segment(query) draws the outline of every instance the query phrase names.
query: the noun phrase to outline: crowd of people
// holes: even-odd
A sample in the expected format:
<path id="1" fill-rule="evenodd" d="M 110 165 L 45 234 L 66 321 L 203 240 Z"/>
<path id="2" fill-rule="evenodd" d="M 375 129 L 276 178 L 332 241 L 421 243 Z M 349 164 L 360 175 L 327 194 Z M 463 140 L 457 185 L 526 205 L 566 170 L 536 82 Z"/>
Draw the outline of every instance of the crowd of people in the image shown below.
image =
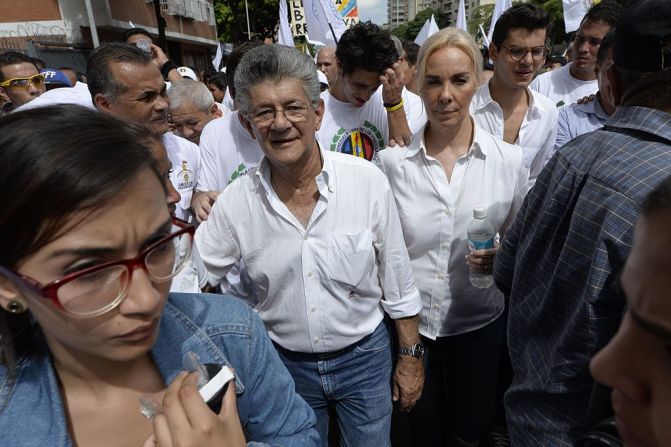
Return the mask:
<path id="1" fill-rule="evenodd" d="M 20 52 L 0 53 L 0 94 L 5 100 L 0 125 L 0 161 L 10 172 L 0 179 L 0 426 L 3 445 L 256 446 L 405 445 L 390 435 L 404 420 L 409 446 L 671 446 L 671 357 L 671 302 L 668 297 L 671 238 L 671 4 L 666 0 L 631 0 L 627 7 L 605 0 L 588 10 L 573 40 L 571 62 L 540 75 L 547 63 L 550 15 L 539 6 L 525 2 L 507 9 L 498 20 L 485 56 L 471 35 L 454 27 L 440 30 L 420 45 L 404 43 L 369 21 L 351 26 L 333 47 L 320 48 L 314 60 L 293 47 L 249 41 L 238 44 L 228 56 L 224 72 L 200 73 L 172 62 L 144 29 L 130 29 L 120 42 L 104 43 L 89 56 L 85 75 L 67 67 L 50 70 Z M 201 396 L 206 376 L 188 366 L 194 357 L 204 364 L 228 365 L 235 373 L 214 411 Z M 491 233 L 474 235 L 473 219 L 486 222 Z"/>

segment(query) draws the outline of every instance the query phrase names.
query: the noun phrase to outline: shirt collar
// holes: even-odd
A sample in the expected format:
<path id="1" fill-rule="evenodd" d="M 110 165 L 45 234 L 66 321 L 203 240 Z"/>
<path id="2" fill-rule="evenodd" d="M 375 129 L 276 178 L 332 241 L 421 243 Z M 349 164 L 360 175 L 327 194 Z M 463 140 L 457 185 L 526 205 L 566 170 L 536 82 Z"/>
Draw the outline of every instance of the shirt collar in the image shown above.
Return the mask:
<path id="1" fill-rule="evenodd" d="M 319 150 L 322 163 L 322 167 L 320 173 L 315 177 L 319 190 L 322 195 L 326 194 L 327 189 L 331 193 L 335 192 L 336 184 L 335 167 L 333 166 L 333 162 L 325 153 L 317 141 L 318 150 Z M 259 163 L 255 173 L 256 178 L 259 184 L 268 192 L 272 190 L 272 187 L 270 173 L 270 163 L 266 156 L 264 155 Z"/>
<path id="2" fill-rule="evenodd" d="M 427 156 L 425 142 L 425 130 L 428 123 L 427 121 L 422 127 L 413 137 L 410 144 L 405 148 L 404 158 L 411 158 L 422 152 L 424 156 Z M 475 122 L 471 117 L 474 128 L 473 142 L 470 147 L 467 155 L 475 154 L 475 155 L 479 154 L 485 159 L 487 155 L 487 144 L 483 144 L 485 133 Z"/>
<path id="3" fill-rule="evenodd" d="M 491 96 L 489 85 L 490 81 L 488 81 L 481 85 L 473 99 L 474 103 L 474 109 L 476 112 L 485 108 L 490 104 L 496 102 Z M 526 89 L 528 93 L 529 102 L 527 116 L 530 119 L 542 119 L 544 113 L 549 111 L 538 101 L 534 98 L 538 93 L 527 87 Z"/>
<path id="4" fill-rule="evenodd" d="M 645 132 L 671 142 L 671 114 L 657 109 L 635 106 L 618 106 L 615 112 L 605 124 L 605 126 L 617 128 L 622 128 Z"/>

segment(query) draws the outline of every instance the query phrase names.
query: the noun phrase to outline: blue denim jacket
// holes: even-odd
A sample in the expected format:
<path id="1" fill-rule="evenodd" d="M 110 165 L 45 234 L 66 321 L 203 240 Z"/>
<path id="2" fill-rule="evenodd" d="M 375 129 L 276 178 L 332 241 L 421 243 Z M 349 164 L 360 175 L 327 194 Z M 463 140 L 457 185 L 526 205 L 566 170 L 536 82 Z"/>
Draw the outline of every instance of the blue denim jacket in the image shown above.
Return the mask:
<path id="1" fill-rule="evenodd" d="M 313 411 L 295 391 L 294 382 L 278 356 L 266 333 L 262 322 L 246 304 L 228 296 L 197 294 L 171 294 L 165 307 L 157 341 L 151 353 L 167 385 L 182 369 L 182 356 L 189 351 L 195 352 L 204 363 L 226 364 L 235 369 L 237 402 L 239 416 L 250 446 L 274 445 L 289 446 L 319 446 L 319 438 L 315 428 L 315 417 Z M 5 366 L 0 366 L 0 444 L 6 447 L 52 446 L 57 447 L 72 446 L 54 369 L 47 349 L 41 349 L 18 361 L 16 381 L 9 383 Z M 128 411 L 139 411 L 139 406 Z"/>

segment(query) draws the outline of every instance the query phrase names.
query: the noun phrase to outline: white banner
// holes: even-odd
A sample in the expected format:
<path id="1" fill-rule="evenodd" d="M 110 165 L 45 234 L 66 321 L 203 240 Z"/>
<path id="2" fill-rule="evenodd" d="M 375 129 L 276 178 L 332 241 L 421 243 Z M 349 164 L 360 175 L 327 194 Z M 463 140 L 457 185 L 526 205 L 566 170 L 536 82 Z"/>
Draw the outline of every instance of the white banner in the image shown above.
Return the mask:
<path id="1" fill-rule="evenodd" d="M 341 16 L 334 5 L 331 0 L 303 0 L 304 9 L 307 28 L 308 42 L 315 44 L 336 47 L 337 41 L 346 30 L 346 26 Z"/>
<path id="2" fill-rule="evenodd" d="M 459 0 L 458 10 L 456 24 L 456 28 L 463 30 L 467 32 L 468 32 L 467 24 L 466 22 L 465 7 L 464 0 Z"/>
<path id="3" fill-rule="evenodd" d="M 581 21 L 591 5 L 590 0 L 563 0 L 563 13 L 565 25 L 565 32 L 568 33 L 578 30 Z"/>
<path id="4" fill-rule="evenodd" d="M 416 44 L 421 46 L 432 34 L 439 31 L 434 15 L 432 14 L 431 18 L 427 20 L 423 26 L 420 30 L 414 41 Z"/>
<path id="5" fill-rule="evenodd" d="M 496 1 L 488 34 L 488 39 L 491 43 L 496 22 L 503 12 L 510 8 L 512 4 L 511 0 L 496 0 Z"/>
<path id="6" fill-rule="evenodd" d="M 288 19 L 288 13 L 287 0 L 279 0 L 279 23 L 278 38 L 277 43 L 283 45 L 294 47 L 295 46 L 291 30 Z"/>

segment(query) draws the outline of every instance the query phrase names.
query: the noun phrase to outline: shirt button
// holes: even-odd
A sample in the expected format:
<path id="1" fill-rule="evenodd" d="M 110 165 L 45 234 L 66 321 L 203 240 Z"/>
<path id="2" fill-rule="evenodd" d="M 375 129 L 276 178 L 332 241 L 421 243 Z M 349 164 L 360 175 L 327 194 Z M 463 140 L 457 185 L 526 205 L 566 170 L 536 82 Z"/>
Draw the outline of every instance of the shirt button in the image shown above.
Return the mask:
<path id="1" fill-rule="evenodd" d="M 440 306 L 438 304 L 435 304 L 432 306 L 434 310 L 435 308 L 436 310 L 439 309 Z"/>
<path id="2" fill-rule="evenodd" d="M 309 277 L 312 277 L 313 275 L 313 271 L 312 273 L 311 271 L 307 273 L 308 278 Z"/>
<path id="3" fill-rule="evenodd" d="M 444 279 L 445 277 L 446 276 L 442 273 L 439 273 L 438 276 L 439 279 Z"/>
<path id="4" fill-rule="evenodd" d="M 314 341 L 317 345 L 319 342 L 319 337 L 314 337 Z"/>
<path id="5" fill-rule="evenodd" d="M 311 308 L 311 312 L 315 312 L 316 310 L 316 306 L 312 306 Z"/>
<path id="6" fill-rule="evenodd" d="M 445 242 L 444 242 L 440 245 L 442 245 L 442 248 L 447 249 L 449 247 L 449 243 Z"/>
<path id="7" fill-rule="evenodd" d="M 305 233 L 304 240 L 308 240 L 308 235 L 306 234 Z"/>
<path id="8" fill-rule="evenodd" d="M 449 209 L 445 209 L 444 212 L 446 215 L 450 215 L 450 211 Z"/>

